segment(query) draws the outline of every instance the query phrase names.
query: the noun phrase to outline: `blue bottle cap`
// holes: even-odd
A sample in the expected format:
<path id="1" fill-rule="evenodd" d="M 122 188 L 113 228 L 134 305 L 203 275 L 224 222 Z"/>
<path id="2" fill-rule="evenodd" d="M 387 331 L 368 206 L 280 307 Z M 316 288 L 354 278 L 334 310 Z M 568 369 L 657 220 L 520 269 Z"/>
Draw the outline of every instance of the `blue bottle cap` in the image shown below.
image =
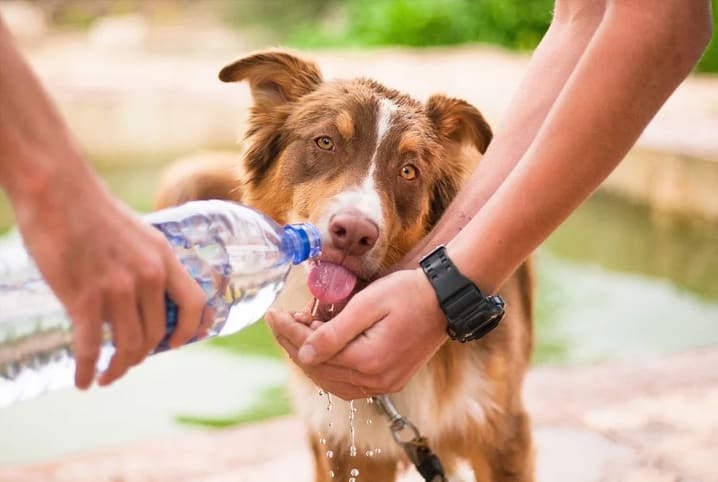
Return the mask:
<path id="1" fill-rule="evenodd" d="M 321 240 L 319 232 L 315 226 L 309 223 L 303 223 L 299 224 L 292 224 L 284 226 L 284 232 L 291 241 L 291 245 L 293 260 L 293 264 L 298 264 L 310 258 L 317 256 L 321 253 Z"/>

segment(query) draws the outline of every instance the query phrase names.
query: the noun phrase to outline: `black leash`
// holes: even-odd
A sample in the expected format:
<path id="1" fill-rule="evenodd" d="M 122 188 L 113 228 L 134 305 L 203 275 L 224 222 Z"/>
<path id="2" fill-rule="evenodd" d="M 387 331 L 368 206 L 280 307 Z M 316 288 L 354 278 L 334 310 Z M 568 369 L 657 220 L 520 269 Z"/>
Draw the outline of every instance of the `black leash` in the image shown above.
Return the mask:
<path id="1" fill-rule="evenodd" d="M 397 444 L 401 446 L 409 459 L 426 482 L 447 482 L 443 467 L 437 455 L 430 449 L 427 439 L 421 435 L 417 427 L 407 418 L 403 416 L 397 411 L 390 398 L 386 395 L 372 397 L 378 410 L 389 419 L 393 437 Z M 402 435 L 408 431 L 408 436 Z"/>

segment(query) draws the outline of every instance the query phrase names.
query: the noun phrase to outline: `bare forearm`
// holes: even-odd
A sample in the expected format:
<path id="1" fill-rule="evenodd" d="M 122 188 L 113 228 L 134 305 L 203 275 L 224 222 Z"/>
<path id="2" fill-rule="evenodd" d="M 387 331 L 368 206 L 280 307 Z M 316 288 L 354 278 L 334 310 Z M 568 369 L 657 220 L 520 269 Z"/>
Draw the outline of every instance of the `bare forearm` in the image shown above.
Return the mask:
<path id="1" fill-rule="evenodd" d="M 20 55 L 9 32 L 0 18 L 0 184 L 16 207 L 27 199 L 36 199 L 63 172 L 72 172 L 75 178 L 86 173 L 90 179 L 89 169 L 69 133 L 65 124 L 36 77 Z M 63 158 L 62 166 L 51 160 L 48 152 Z"/>
<path id="2" fill-rule="evenodd" d="M 498 190 L 448 247 L 450 254 L 465 273 L 487 291 L 494 292 L 506 278 L 605 178 L 624 156 L 662 104 L 693 68 L 710 37 L 710 16 L 708 2 L 664 2 L 654 8 L 647 8 L 644 1 L 624 1 L 611 3 L 603 21 L 547 117 L 531 146 Z"/>
<path id="3" fill-rule="evenodd" d="M 526 151 L 572 72 L 601 21 L 604 10 L 604 2 L 595 0 L 583 1 L 557 1 L 552 24 L 534 52 L 524 77 L 512 100 L 499 129 L 480 163 L 450 207 L 430 234 L 406 256 L 406 265 L 413 266 L 425 252 L 437 245 L 448 241 L 461 230 L 499 187 Z"/>

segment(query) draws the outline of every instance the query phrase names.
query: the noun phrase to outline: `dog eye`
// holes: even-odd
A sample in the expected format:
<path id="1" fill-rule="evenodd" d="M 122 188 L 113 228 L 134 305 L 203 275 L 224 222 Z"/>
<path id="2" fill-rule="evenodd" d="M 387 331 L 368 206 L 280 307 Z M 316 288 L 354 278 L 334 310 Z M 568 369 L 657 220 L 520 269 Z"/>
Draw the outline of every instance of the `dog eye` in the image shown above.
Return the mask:
<path id="1" fill-rule="evenodd" d="M 401 177 L 407 180 L 413 180 L 417 177 L 418 173 L 417 169 L 414 165 L 410 164 L 405 164 L 407 165 L 402 166 L 400 173 Z"/>
<path id="2" fill-rule="evenodd" d="M 329 151 L 333 151 L 334 149 L 334 143 L 332 139 L 330 137 L 326 136 L 321 136 L 317 138 L 316 137 L 315 142 L 320 149 Z"/>

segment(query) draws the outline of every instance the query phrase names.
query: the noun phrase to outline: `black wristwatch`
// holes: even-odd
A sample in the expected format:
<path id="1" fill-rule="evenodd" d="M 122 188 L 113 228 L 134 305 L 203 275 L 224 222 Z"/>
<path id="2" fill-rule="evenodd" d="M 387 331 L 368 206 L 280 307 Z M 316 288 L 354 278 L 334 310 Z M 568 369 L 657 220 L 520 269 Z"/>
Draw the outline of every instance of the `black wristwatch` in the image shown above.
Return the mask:
<path id="1" fill-rule="evenodd" d="M 447 333 L 452 340 L 463 342 L 477 340 L 498 326 L 505 313 L 504 306 L 504 300 L 499 296 L 485 296 L 473 282 L 461 274 L 447 255 L 445 247 L 440 245 L 430 253 L 423 257 L 419 262 L 434 289 L 441 308 L 448 320 Z"/>

